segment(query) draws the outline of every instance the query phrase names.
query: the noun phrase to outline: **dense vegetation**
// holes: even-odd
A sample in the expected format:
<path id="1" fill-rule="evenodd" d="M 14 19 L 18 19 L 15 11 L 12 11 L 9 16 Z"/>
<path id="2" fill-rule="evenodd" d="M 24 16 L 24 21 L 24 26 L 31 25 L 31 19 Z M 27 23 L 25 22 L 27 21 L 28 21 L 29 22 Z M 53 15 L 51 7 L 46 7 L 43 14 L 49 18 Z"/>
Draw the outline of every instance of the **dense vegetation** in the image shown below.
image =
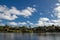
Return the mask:
<path id="1" fill-rule="evenodd" d="M 60 27 L 58 26 L 53 26 L 55 25 L 50 26 L 46 27 L 48 26 L 42 26 L 44 27 L 40 26 L 32 28 L 30 27 L 32 26 L 26 27 L 27 26 L 17 27 L 13 27 L 5 25 L 6 26 L 0 26 L 0 32 L 13 32 L 26 33 L 33 33 L 31 32 L 36 33 L 49 32 L 60 32 Z"/>

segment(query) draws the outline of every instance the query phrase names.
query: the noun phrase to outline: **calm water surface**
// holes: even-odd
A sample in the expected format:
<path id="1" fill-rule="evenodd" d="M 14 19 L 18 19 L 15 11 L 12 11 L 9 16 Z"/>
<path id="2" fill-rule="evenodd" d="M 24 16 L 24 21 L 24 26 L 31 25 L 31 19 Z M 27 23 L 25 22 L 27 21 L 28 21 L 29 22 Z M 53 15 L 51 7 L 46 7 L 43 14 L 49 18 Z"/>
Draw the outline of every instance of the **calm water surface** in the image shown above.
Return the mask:
<path id="1" fill-rule="evenodd" d="M 0 40 L 60 40 L 60 33 L 40 33 L 42 34 L 38 33 L 0 33 Z"/>

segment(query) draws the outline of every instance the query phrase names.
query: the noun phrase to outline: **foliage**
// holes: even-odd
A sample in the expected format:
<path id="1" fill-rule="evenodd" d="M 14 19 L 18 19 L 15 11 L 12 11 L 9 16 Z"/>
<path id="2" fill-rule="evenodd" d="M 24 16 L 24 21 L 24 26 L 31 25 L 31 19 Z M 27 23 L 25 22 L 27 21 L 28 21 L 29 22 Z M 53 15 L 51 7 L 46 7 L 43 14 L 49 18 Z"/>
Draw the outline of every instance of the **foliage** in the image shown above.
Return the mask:
<path id="1" fill-rule="evenodd" d="M 46 27 L 46 26 L 41 27 L 41 26 L 36 27 L 32 28 L 31 27 L 30 25 L 28 29 L 26 26 L 18 27 L 19 26 L 15 27 L 14 27 L 6 25 L 4 26 L 0 26 L 0 32 L 15 32 L 28 33 L 33 33 L 31 32 L 35 33 L 48 32 L 60 32 L 60 27 L 58 26 L 54 26 L 54 25 Z"/>

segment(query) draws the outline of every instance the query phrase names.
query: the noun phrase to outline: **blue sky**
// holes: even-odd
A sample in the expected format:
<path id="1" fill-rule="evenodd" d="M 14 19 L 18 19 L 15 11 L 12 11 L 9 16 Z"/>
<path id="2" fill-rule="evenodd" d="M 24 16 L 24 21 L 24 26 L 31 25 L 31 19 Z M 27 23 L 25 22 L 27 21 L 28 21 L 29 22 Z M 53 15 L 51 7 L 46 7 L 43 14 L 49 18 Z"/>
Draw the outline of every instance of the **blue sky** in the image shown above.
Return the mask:
<path id="1" fill-rule="evenodd" d="M 60 11 L 59 13 L 60 7 L 60 0 L 0 0 L 0 25 L 8 24 L 9 25 L 20 25 L 18 26 L 23 25 L 38 25 L 39 26 L 48 25 L 46 26 L 54 24 L 55 25 L 59 25 L 60 24 L 59 19 L 60 21 Z"/>

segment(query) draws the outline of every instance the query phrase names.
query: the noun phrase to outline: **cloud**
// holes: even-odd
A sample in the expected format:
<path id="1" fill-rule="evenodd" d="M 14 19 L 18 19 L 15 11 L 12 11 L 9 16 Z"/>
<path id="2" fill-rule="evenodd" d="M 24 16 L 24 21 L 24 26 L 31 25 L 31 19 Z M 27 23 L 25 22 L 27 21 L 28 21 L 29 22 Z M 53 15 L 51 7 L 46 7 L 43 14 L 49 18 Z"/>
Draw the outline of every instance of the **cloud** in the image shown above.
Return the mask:
<path id="1" fill-rule="evenodd" d="M 40 18 L 39 21 L 48 21 L 50 19 L 46 18 Z"/>
<path id="2" fill-rule="evenodd" d="M 52 22 L 40 21 L 35 25 L 40 26 L 50 26 L 55 24 Z"/>
<path id="3" fill-rule="evenodd" d="M 17 24 L 22 25 L 26 25 L 28 23 L 24 22 L 20 22 Z"/>
<path id="4" fill-rule="evenodd" d="M 51 13 L 51 17 L 54 17 L 53 13 L 52 15 Z"/>
<path id="5" fill-rule="evenodd" d="M 9 26 L 10 25 L 16 26 L 18 24 L 15 22 L 8 22 Z"/>
<path id="6" fill-rule="evenodd" d="M 54 16 L 56 17 L 54 21 L 53 19 L 51 20 L 50 20 L 53 24 L 57 26 L 57 25 L 60 26 L 60 0 L 58 0 L 58 3 L 56 3 L 54 8 L 53 9 Z"/>
<path id="7" fill-rule="evenodd" d="M 4 19 L 11 20 L 15 20 L 15 19 L 19 17 L 17 16 L 23 15 L 21 16 L 27 17 L 32 15 L 32 13 L 36 11 L 36 9 L 31 7 L 27 7 L 26 9 L 20 10 L 19 10 L 15 7 L 8 8 L 6 5 L 0 5 L 0 19 Z"/>
<path id="8" fill-rule="evenodd" d="M 1 20 L 0 20 L 1 23 L 3 21 Z"/>
<path id="9" fill-rule="evenodd" d="M 36 7 L 36 5 L 33 5 L 33 7 Z"/>
<path id="10" fill-rule="evenodd" d="M 9 15 L 0 14 L 0 19 L 4 19 L 11 20 L 16 20 L 14 19 L 19 18 L 15 15 L 11 15 L 13 16 Z"/>
<path id="11" fill-rule="evenodd" d="M 60 0 L 57 1 L 60 2 Z"/>
<path id="12" fill-rule="evenodd" d="M 60 19 L 56 19 L 56 20 L 51 19 L 51 20 L 47 18 L 40 18 L 36 24 L 34 25 L 41 26 L 49 26 L 53 25 L 58 26 L 56 25 L 60 26 Z"/>
<path id="13" fill-rule="evenodd" d="M 35 8 L 27 7 L 27 9 L 22 10 L 20 14 L 21 15 L 23 15 L 25 17 L 31 16 L 33 12 L 37 11 L 36 10 Z"/>
<path id="14" fill-rule="evenodd" d="M 60 6 L 56 6 L 58 7 L 54 8 L 55 16 L 58 18 L 60 18 Z"/>
<path id="15" fill-rule="evenodd" d="M 58 18 L 60 18 L 60 0 L 57 1 L 59 2 L 54 5 L 57 6 L 53 9 L 54 15 Z"/>
<path id="16" fill-rule="evenodd" d="M 57 20 L 51 20 L 54 24 L 54 25 L 58 26 L 56 25 L 60 26 L 60 19 L 55 19 Z"/>
<path id="17" fill-rule="evenodd" d="M 57 23 L 60 21 L 59 19 L 57 20 L 51 20 L 52 22 Z"/>
<path id="18" fill-rule="evenodd" d="M 11 9 L 9 9 L 10 14 L 20 15 L 20 10 L 16 10 L 18 9 L 15 7 L 11 7 Z"/>
<path id="19" fill-rule="evenodd" d="M 20 25 L 18 26 L 26 25 L 26 26 L 30 25 L 32 25 L 30 26 L 35 25 L 29 21 L 25 22 L 7 22 L 8 25 L 16 26 Z"/>
<path id="20" fill-rule="evenodd" d="M 41 18 L 37 21 L 39 22 L 35 24 L 38 26 L 52 26 L 50 25 L 60 26 L 60 19 L 54 19 L 56 20 L 52 19 L 51 20 L 47 18 Z M 47 19 L 49 20 L 46 20 Z"/>
<path id="21" fill-rule="evenodd" d="M 9 11 L 10 9 L 5 5 L 0 5 L 0 19 L 4 19 L 11 20 L 16 20 L 14 19 L 19 18 L 15 15 L 11 15 Z"/>
<path id="22" fill-rule="evenodd" d="M 22 10 L 18 10 L 14 7 L 13 7 L 8 11 L 12 14 L 21 15 L 25 16 L 29 16 L 32 15 L 32 11 L 33 13 L 36 9 L 35 8 L 27 7 L 27 8 Z"/>
<path id="23" fill-rule="evenodd" d="M 8 25 L 16 26 L 21 25 L 26 25 L 28 23 L 24 22 L 7 22 Z"/>
<path id="24" fill-rule="evenodd" d="M 55 19 L 54 20 L 52 19 L 50 20 L 50 23 L 51 23 L 57 26 L 57 25 L 60 26 L 60 0 L 58 0 L 58 3 L 55 4 L 55 7 L 53 8 L 53 14 L 51 15 L 51 17 L 54 17 Z M 56 17 L 56 18 L 55 17 Z"/>
<path id="25" fill-rule="evenodd" d="M 60 3 L 56 3 L 56 6 L 60 6 Z"/>
<path id="26" fill-rule="evenodd" d="M 44 26 L 44 22 L 42 21 L 40 21 L 35 25 L 40 26 Z"/>
<path id="27" fill-rule="evenodd" d="M 4 23 L 0 23 L 0 26 L 5 26 L 5 24 Z"/>
<path id="28" fill-rule="evenodd" d="M 28 21 L 27 20 L 27 24 L 32 25 L 34 25 L 32 22 Z"/>
<path id="29" fill-rule="evenodd" d="M 40 11 L 40 15 L 43 15 L 42 11 L 41 13 Z"/>
<path id="30" fill-rule="evenodd" d="M 47 26 L 49 21 L 51 21 L 47 18 L 41 18 L 37 21 L 39 22 L 35 25 L 39 26 L 43 26 L 46 25 Z M 48 21 L 48 22 L 47 23 L 47 21 Z"/>

